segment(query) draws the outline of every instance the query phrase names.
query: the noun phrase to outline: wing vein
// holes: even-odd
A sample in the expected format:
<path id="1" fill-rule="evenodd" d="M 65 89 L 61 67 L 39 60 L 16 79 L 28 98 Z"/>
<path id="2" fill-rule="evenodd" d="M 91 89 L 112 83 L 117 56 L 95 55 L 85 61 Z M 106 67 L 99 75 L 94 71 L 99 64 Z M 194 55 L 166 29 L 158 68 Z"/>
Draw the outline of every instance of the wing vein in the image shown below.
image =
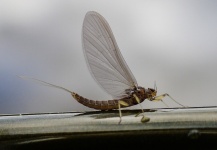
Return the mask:
<path id="1" fill-rule="evenodd" d="M 127 95 L 126 94 L 125 90 L 134 88 L 137 84 L 136 80 L 126 63 L 119 49 L 114 36 L 110 27 L 106 20 L 102 16 L 96 12 L 91 11 L 87 13 L 84 19 L 82 31 L 82 36 L 83 50 L 88 67 L 93 77 L 96 81 L 107 93 L 111 95 L 115 98 L 121 98 Z"/>

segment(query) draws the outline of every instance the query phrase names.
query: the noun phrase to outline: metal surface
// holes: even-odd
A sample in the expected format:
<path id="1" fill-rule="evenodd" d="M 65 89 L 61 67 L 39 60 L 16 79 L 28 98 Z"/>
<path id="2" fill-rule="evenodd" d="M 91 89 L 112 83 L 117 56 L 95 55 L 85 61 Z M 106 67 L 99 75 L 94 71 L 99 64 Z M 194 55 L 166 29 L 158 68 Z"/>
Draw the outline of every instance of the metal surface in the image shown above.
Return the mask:
<path id="1" fill-rule="evenodd" d="M 0 116 L 0 148 L 9 149 L 22 149 L 34 145 L 38 148 L 42 144 L 44 148 L 54 146 L 56 149 L 59 145 L 74 143 L 70 146 L 76 146 L 85 147 L 86 145 L 81 143 L 88 143 L 94 146 L 100 146 L 100 144 L 109 144 L 124 147 L 117 143 L 127 142 L 129 143 L 134 142 L 148 145 L 157 142 L 161 145 L 165 142 L 169 142 L 168 144 L 172 141 L 179 144 L 189 144 L 189 141 L 195 141 L 199 142 L 198 144 L 193 146 L 197 147 L 202 144 L 204 146 L 209 144 L 209 147 L 213 146 L 217 138 L 217 108 L 212 108 L 164 109 L 154 109 L 146 110 L 145 115 L 151 119 L 146 123 L 140 123 L 141 116 L 135 118 L 135 114 L 140 112 L 142 110 L 123 110 L 123 116 L 124 118 L 122 124 L 118 124 L 119 120 L 119 116 L 118 111 L 105 111 L 103 112 L 97 111 L 82 113 L 73 112 L 61 113 L 28 114 L 12 115 L 4 115 Z M 96 139 L 96 143 L 91 143 Z M 108 145 L 107 148 L 111 146 Z M 157 145 L 152 145 L 156 147 Z"/>

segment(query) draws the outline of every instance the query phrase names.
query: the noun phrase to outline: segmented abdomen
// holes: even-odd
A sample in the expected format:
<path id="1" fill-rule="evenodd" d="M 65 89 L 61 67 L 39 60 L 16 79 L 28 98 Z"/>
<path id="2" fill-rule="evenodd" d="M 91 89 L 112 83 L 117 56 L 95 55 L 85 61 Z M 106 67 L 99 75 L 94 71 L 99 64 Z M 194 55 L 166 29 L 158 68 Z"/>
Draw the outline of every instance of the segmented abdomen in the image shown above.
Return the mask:
<path id="1" fill-rule="evenodd" d="M 93 108 L 99 110 L 107 110 L 118 109 L 118 101 L 120 100 L 112 100 L 102 101 L 90 100 L 81 96 L 76 93 L 72 92 L 72 94 L 73 98 L 77 100 L 80 103 L 90 108 Z M 129 99 L 124 99 L 122 100 L 126 102 L 130 105 L 124 107 L 128 107 L 134 105 L 135 105 L 133 98 L 127 98 Z M 125 106 L 121 106 L 122 108 Z"/>

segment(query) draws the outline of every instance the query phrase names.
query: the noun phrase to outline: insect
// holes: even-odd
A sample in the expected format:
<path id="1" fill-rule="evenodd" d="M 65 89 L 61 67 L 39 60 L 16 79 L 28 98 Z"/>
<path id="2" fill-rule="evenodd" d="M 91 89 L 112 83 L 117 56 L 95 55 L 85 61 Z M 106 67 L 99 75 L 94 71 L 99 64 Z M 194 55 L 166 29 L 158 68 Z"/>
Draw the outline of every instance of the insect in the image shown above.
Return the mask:
<path id="1" fill-rule="evenodd" d="M 167 93 L 157 96 L 157 90 L 156 86 L 153 88 L 144 88 L 138 85 L 136 80 L 134 76 L 125 61 L 119 49 L 114 36 L 110 27 L 106 20 L 98 13 L 93 11 L 89 11 L 85 16 L 83 23 L 82 32 L 82 38 L 83 50 L 85 57 L 89 70 L 93 77 L 100 86 L 109 94 L 114 98 L 111 100 L 103 101 L 91 100 L 83 97 L 76 93 L 62 87 L 51 84 L 47 82 L 41 80 L 33 79 L 46 85 L 58 88 L 66 91 L 71 93 L 72 97 L 80 103 L 87 107 L 99 110 L 109 110 L 118 109 L 120 119 L 119 124 L 121 123 L 122 117 L 121 108 L 128 107 L 135 105 L 140 104 L 142 111 L 143 116 L 140 122 L 146 122 L 151 119 L 145 116 L 141 104 L 145 99 L 152 101 L 161 101 L 165 96 L 169 97 L 177 103 L 182 106 L 184 106 L 177 102 Z"/>

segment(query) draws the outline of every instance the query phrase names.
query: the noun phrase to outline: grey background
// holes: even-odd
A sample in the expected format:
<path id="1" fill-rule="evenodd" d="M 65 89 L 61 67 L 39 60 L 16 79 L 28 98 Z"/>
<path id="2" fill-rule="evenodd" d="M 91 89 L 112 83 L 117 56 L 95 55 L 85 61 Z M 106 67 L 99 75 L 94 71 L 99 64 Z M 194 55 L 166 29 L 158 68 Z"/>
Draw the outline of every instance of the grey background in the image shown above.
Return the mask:
<path id="1" fill-rule="evenodd" d="M 137 80 L 138 84 L 145 87 L 153 87 L 156 80 L 158 90 L 158 94 L 168 93 L 175 99 L 184 105 L 193 106 L 208 106 L 217 105 L 216 95 L 217 79 L 217 61 L 216 57 L 217 51 L 217 1 L 195 0 L 137 0 L 133 1 L 117 0 L 67 0 L 63 1 L 53 0 L 21 0 L 23 1 L 1 0 L 0 3 L 0 113 L 26 113 L 49 112 L 81 111 L 92 110 L 76 102 L 69 93 L 56 89 L 44 86 L 18 78 L 17 75 L 24 75 L 37 78 L 54 84 L 62 86 L 76 92 L 85 97 L 92 99 L 101 100 L 112 99 L 95 82 L 88 71 L 83 54 L 81 43 L 81 30 L 84 17 L 87 11 L 93 10 L 99 12 L 109 23 L 116 39 L 123 56 Z M 142 104 L 144 108 L 166 107 L 161 103 L 145 101 Z M 178 106 L 168 98 L 163 99 L 170 107 Z M 139 106 L 133 106 L 132 108 L 139 108 Z"/>

